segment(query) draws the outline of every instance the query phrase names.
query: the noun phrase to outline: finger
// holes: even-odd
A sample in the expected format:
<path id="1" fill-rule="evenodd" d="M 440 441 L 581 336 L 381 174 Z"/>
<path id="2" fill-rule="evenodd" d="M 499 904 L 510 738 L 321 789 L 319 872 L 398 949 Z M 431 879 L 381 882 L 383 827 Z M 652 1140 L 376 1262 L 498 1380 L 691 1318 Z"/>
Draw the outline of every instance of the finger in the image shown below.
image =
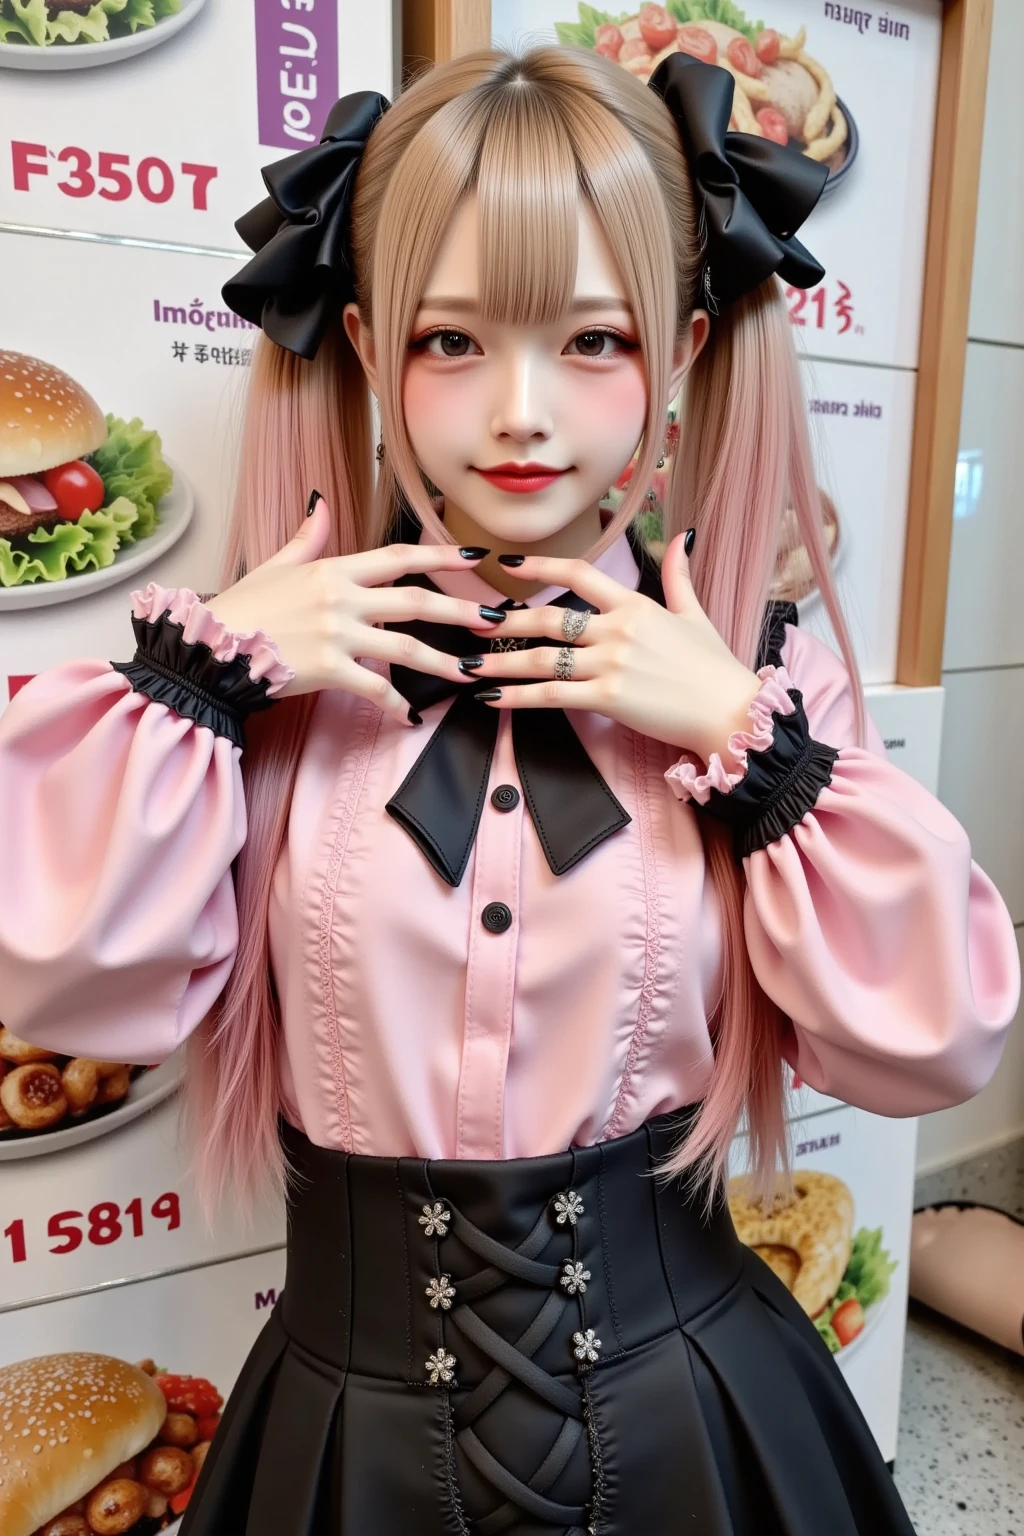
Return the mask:
<path id="1" fill-rule="evenodd" d="M 605 612 L 636 594 L 585 560 L 535 555 L 527 555 L 515 572 L 516 578 L 526 581 L 540 581 L 546 584 L 567 588 Z"/>
<path id="2" fill-rule="evenodd" d="M 401 544 L 397 543 L 344 558 L 346 578 L 361 585 L 372 586 L 393 581 L 400 575 L 415 573 L 428 573 L 435 570 L 475 569 L 484 555 L 477 553 L 471 559 L 461 555 L 459 546 L 452 544 Z"/>
<path id="3" fill-rule="evenodd" d="M 674 537 L 665 552 L 662 563 L 661 573 L 667 608 L 672 612 L 679 613 L 687 611 L 696 599 L 690 578 L 688 550 L 693 551 L 693 529 Z"/>
<path id="4" fill-rule="evenodd" d="M 501 686 L 499 699 L 494 701 L 483 699 L 479 701 L 496 709 L 541 708 L 583 709 L 599 713 L 607 712 L 607 699 L 599 679 L 590 681 L 550 681 L 514 686 Z"/>
<path id="5" fill-rule="evenodd" d="M 364 599 L 359 600 L 357 612 L 360 619 L 368 623 L 398 623 L 418 620 L 426 622 L 451 624 L 479 629 L 485 633 L 490 633 L 500 626 L 504 633 L 504 620 L 489 621 L 481 617 L 479 604 L 455 598 L 417 586 L 367 587 Z"/>
<path id="6" fill-rule="evenodd" d="M 331 527 L 331 514 L 326 502 L 319 492 L 314 491 L 310 497 L 308 513 L 303 518 L 297 531 L 287 544 L 264 563 L 268 566 L 277 567 L 296 566 L 312 562 L 320 556 L 327 542 Z"/>
<path id="7" fill-rule="evenodd" d="M 333 685 L 375 704 L 386 714 L 405 727 L 416 723 L 407 700 L 400 694 L 385 674 L 361 665 L 356 660 L 346 658 Z"/>
<path id="8" fill-rule="evenodd" d="M 550 605 L 541 605 L 509 610 L 507 619 L 501 626 L 501 637 L 530 637 L 550 639 L 559 643 L 566 643 L 563 625 L 567 608 Z M 584 629 L 572 643 L 579 646 L 588 646 L 597 643 L 602 637 L 603 615 L 591 614 Z M 468 627 L 482 629 L 485 621 L 476 618 Z"/>
<path id="9" fill-rule="evenodd" d="M 458 668 L 458 658 L 435 649 L 407 634 L 366 627 L 357 642 L 356 655 L 406 666 L 417 671 L 463 683 L 467 680 L 466 674 Z"/>
<path id="10" fill-rule="evenodd" d="M 482 665 L 472 670 L 473 678 L 554 679 L 556 661 L 561 647 L 544 645 L 524 651 L 491 653 L 482 658 Z M 573 664 L 572 681 L 589 680 L 603 675 L 607 671 L 610 659 L 607 648 L 598 646 L 585 649 L 573 647 Z"/>

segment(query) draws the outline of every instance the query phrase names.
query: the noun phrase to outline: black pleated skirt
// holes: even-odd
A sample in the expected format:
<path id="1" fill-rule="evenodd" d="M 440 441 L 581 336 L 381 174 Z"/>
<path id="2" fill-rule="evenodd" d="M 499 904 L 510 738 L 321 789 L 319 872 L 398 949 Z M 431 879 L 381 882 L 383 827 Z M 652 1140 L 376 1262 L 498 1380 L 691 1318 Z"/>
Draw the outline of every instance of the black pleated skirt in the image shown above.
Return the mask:
<path id="1" fill-rule="evenodd" d="M 679 1116 L 659 1118 L 620 1140 L 540 1158 L 495 1162 L 371 1158 L 321 1150 L 288 1125 L 281 1129 L 298 1188 L 290 1203 L 286 1286 L 240 1374 L 185 1516 L 181 1536 L 689 1536 L 914 1536 L 894 1483 L 845 1381 L 814 1327 L 771 1271 L 737 1240 L 724 1200 L 709 1221 L 683 1191 L 649 1176 L 680 1134 Z"/>

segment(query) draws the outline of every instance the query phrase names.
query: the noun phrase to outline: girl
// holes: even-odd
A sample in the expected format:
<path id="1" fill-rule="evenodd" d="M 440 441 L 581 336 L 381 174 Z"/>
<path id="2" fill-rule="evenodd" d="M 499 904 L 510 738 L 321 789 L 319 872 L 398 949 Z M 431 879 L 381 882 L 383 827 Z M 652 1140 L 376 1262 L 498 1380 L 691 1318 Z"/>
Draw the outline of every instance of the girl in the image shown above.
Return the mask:
<path id="1" fill-rule="evenodd" d="M 189 1097 L 205 1194 L 289 1179 L 288 1286 L 240 1376 L 186 1516 L 183 1536 L 473 1536 L 909 1533 L 910 1525 L 861 1415 L 815 1329 L 766 1266 L 736 1240 L 722 1192 L 727 1148 L 744 1111 L 761 1188 L 771 1196 L 784 1143 L 782 1064 L 817 1089 L 877 1112 L 913 1116 L 968 1097 L 990 1077 L 1019 994 L 1011 919 L 950 813 L 887 760 L 865 713 L 822 542 L 797 366 L 778 278 L 810 285 L 822 271 L 793 236 L 820 191 L 820 169 L 776 146 L 727 132 L 732 86 L 727 74 L 678 54 L 645 86 L 594 54 L 545 48 L 462 57 L 423 76 L 392 107 L 365 93 L 338 103 L 321 144 L 266 171 L 271 197 L 238 225 L 257 254 L 225 296 L 260 324 L 222 592 L 210 600 L 153 583 L 133 595 L 134 661 L 75 661 L 40 674 L 11 704 L 0 731 L 0 793 L 11 807 L 0 886 L 0 980 L 5 1024 L 40 1048 L 153 1063 L 190 1038 Z M 801 633 L 765 600 L 786 501 L 794 504 L 846 661 Z M 685 376 L 689 403 L 660 574 L 631 528 L 661 451 L 667 407 Z M 640 445 L 629 495 L 609 520 L 600 502 Z M 379 475 L 372 483 L 371 390 L 380 404 Z"/>

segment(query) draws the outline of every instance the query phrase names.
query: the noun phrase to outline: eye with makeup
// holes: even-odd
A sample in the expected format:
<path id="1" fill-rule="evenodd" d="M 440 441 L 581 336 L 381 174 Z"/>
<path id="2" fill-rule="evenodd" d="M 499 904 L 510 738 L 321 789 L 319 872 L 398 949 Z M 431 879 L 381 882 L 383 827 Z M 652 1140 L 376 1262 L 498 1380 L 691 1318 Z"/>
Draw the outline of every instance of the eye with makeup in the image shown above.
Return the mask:
<path id="1" fill-rule="evenodd" d="M 614 328 L 592 326 L 575 334 L 563 350 L 563 355 L 580 357 L 588 360 L 604 362 L 638 350 L 639 343 Z M 414 353 L 447 360 L 460 360 L 482 353 L 477 343 L 464 331 L 451 327 L 437 327 L 409 341 L 409 350 Z"/>
<path id="2" fill-rule="evenodd" d="M 579 332 L 573 337 L 564 350 L 567 355 L 580 357 L 595 361 L 610 361 L 625 354 L 639 351 L 639 343 L 616 329 L 604 327 L 590 327 Z"/>
<path id="3" fill-rule="evenodd" d="M 441 359 L 460 360 L 474 355 L 473 348 L 478 354 L 481 350 L 467 333 L 452 327 L 438 327 L 410 340 L 408 345 L 410 352 Z"/>

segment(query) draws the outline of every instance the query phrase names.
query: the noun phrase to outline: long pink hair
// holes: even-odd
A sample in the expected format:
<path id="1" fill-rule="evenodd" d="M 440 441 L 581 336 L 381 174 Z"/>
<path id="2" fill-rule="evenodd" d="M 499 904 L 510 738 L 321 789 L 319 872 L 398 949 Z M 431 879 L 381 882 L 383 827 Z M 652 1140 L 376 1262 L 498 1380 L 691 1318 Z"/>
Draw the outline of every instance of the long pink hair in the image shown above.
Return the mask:
<path id="1" fill-rule="evenodd" d="M 378 357 L 383 464 L 374 485 L 370 400 L 362 369 L 339 324 L 310 363 L 261 338 L 257 343 L 243 429 L 238 482 L 223 564 L 221 589 L 273 555 L 293 536 L 311 487 L 324 492 L 335 519 L 326 555 L 351 553 L 380 543 L 403 494 L 424 522 L 445 537 L 409 446 L 401 405 L 403 359 L 419 300 L 455 207 L 472 190 L 480 205 L 482 308 L 489 317 L 513 323 L 544 323 L 565 311 L 575 282 L 578 198 L 588 199 L 616 259 L 635 318 L 650 386 L 646 426 L 627 498 L 591 554 L 598 554 L 640 513 L 661 449 L 674 344 L 690 330 L 700 265 L 693 190 L 674 125 L 661 100 L 626 71 L 589 51 L 541 46 L 518 57 L 487 50 L 432 69 L 402 93 L 372 133 L 357 179 L 350 223 L 360 311 L 373 333 Z M 753 667 L 786 504 L 791 505 L 848 670 L 856 682 L 858 671 L 831 577 L 795 352 L 781 289 L 774 278 L 714 319 L 710 340 L 688 376 L 682 450 L 665 502 L 665 539 L 692 525 L 698 530 L 690 571 L 699 601 L 738 658 Z M 240 939 L 234 967 L 220 1001 L 191 1037 L 186 1105 L 200 1194 L 209 1211 L 228 1187 L 243 1199 L 287 1177 L 278 1138 L 280 1024 L 268 950 L 269 892 L 286 829 L 296 771 L 316 700 L 302 695 L 250 719 L 242 763 L 249 833 L 236 867 Z M 668 1165 L 715 1184 L 744 1111 L 762 1188 L 786 1161 L 781 1043 L 785 1021 L 752 975 L 743 933 L 743 877 L 721 828 L 701 817 L 707 867 L 724 919 L 721 988 L 710 1023 L 716 1053 L 711 1083 L 695 1125 Z"/>

